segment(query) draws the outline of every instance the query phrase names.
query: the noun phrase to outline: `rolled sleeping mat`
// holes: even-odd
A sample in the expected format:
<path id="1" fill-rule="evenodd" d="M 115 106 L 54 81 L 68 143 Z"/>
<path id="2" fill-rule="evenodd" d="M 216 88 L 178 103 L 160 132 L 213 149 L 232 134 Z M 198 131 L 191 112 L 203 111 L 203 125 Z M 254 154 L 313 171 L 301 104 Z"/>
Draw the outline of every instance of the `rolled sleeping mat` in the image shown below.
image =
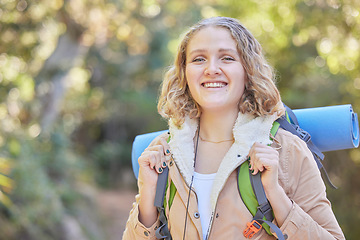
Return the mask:
<path id="1" fill-rule="evenodd" d="M 168 131 L 169 130 L 165 130 L 161 131 L 155 132 L 139 135 L 137 135 L 134 140 L 132 147 L 132 166 L 136 179 L 138 178 L 139 167 L 138 160 L 138 159 L 146 148 L 148 147 L 154 138 L 163 133 Z"/>
<path id="2" fill-rule="evenodd" d="M 321 152 L 333 151 L 345 149 L 356 148 L 359 146 L 359 127 L 357 114 L 353 110 L 351 104 L 343 105 L 301 109 L 293 110 L 293 111 L 297 118 L 300 127 L 311 135 L 312 142 L 318 147 Z"/>
<path id="3" fill-rule="evenodd" d="M 293 110 L 301 128 L 306 131 L 311 135 L 312 142 L 318 147 L 321 152 L 332 151 L 344 149 L 355 148 L 359 147 L 359 127 L 357 114 L 353 112 L 352 106 L 350 104 L 345 105 L 322 107 L 301 109 Z M 136 136 L 132 146 L 132 166 L 136 178 L 138 178 L 139 166 L 138 159 L 142 153 L 148 146 L 154 138 L 163 133 L 169 131 L 167 130 L 144 134 Z"/>

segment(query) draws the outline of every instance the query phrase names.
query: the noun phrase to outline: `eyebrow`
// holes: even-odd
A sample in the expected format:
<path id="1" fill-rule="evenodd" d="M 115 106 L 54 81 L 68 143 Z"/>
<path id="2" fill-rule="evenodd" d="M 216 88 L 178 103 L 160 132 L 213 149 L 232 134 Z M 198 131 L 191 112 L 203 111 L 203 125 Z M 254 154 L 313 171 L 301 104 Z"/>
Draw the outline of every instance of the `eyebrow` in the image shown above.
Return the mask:
<path id="1" fill-rule="evenodd" d="M 232 52 L 236 54 L 240 54 L 237 52 L 238 51 L 231 48 L 221 48 L 220 47 L 219 52 Z M 196 49 L 192 51 L 188 54 L 190 55 L 196 53 L 201 53 L 206 52 L 206 49 Z"/>
<path id="2" fill-rule="evenodd" d="M 233 52 L 237 54 L 238 54 L 238 51 L 231 48 L 222 48 L 218 51 L 223 52 L 227 52 L 228 51 Z"/>

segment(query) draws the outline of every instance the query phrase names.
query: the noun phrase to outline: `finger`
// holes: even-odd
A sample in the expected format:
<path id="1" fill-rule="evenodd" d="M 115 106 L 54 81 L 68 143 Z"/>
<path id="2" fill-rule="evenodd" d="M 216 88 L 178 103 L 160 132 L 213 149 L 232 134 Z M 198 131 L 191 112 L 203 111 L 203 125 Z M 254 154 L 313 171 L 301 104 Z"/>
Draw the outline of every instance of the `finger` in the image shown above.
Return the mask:
<path id="1" fill-rule="evenodd" d="M 170 159 L 170 155 L 165 155 L 164 152 L 164 146 L 160 144 L 161 145 L 154 145 L 147 148 L 145 150 L 143 153 L 143 154 L 147 154 L 150 152 L 155 155 L 156 158 L 152 160 L 152 162 L 151 167 L 157 171 L 159 173 L 160 173 L 164 170 L 159 168 L 166 168 L 167 164 L 167 160 L 168 162 Z M 166 141 L 165 144 L 167 144 Z"/>
<path id="2" fill-rule="evenodd" d="M 155 164 L 156 162 L 153 157 L 151 152 L 145 152 L 139 157 L 138 162 L 140 167 L 148 167 L 152 169 L 154 169 Z"/>
<path id="3" fill-rule="evenodd" d="M 161 166 L 162 168 L 166 168 L 167 166 L 167 161 L 165 157 L 165 161 L 162 162 Z"/>
<path id="4" fill-rule="evenodd" d="M 263 160 L 259 159 L 258 153 L 254 153 L 250 156 L 249 157 L 249 169 L 252 174 L 255 175 L 260 171 L 260 172 L 264 171 L 264 167 L 261 161 Z"/>
<path id="5" fill-rule="evenodd" d="M 166 140 L 163 138 L 161 138 L 160 140 L 161 146 L 162 144 L 163 150 L 165 155 L 169 155 L 171 154 L 170 149 L 170 147 Z"/>
<path id="6" fill-rule="evenodd" d="M 160 156 L 158 151 L 144 151 L 140 157 L 139 157 L 138 161 L 140 166 L 146 167 L 147 166 L 151 168 L 152 169 L 154 169 L 159 165 L 158 162 L 161 162 L 161 156 Z"/>
<path id="7" fill-rule="evenodd" d="M 278 162 L 272 158 L 264 157 L 262 157 L 254 163 L 254 168 L 253 166 L 254 171 L 253 174 L 256 174 L 258 172 L 262 172 L 266 170 L 270 170 L 268 171 L 275 170 L 277 168 Z"/>
<path id="8" fill-rule="evenodd" d="M 163 162 L 165 162 L 165 156 L 163 152 L 163 148 L 162 145 L 160 145 L 152 147 L 152 149 L 156 149 L 150 152 L 150 156 L 151 166 L 156 172 L 161 173 L 163 172 Z"/>
<path id="9" fill-rule="evenodd" d="M 278 156 L 278 151 L 270 147 L 263 145 L 259 145 L 261 144 L 254 143 L 254 144 L 250 150 L 248 156 L 252 156 L 259 157 L 259 154 L 263 154 L 276 157 Z"/>
<path id="10" fill-rule="evenodd" d="M 167 167 L 169 162 L 170 162 L 171 158 L 171 156 L 167 156 L 163 154 L 162 154 L 161 158 L 161 162 L 160 165 L 162 168 L 166 168 Z"/>
<path id="11" fill-rule="evenodd" d="M 163 153 L 161 152 L 162 153 L 158 153 L 158 158 L 159 156 L 158 160 L 155 165 L 155 169 L 159 174 L 163 172 L 163 163 L 165 162 L 164 160 L 165 158 Z"/>
<path id="12" fill-rule="evenodd" d="M 264 159 L 269 159 L 275 161 L 277 161 L 278 160 L 277 155 L 276 153 L 268 152 L 259 152 L 255 154 L 255 159 L 261 161 Z"/>
<path id="13" fill-rule="evenodd" d="M 250 156 L 249 157 L 249 169 L 253 175 L 256 175 L 258 172 L 258 167 L 256 165 L 255 158 Z"/>
<path id="14" fill-rule="evenodd" d="M 254 176 L 255 175 L 259 172 L 259 168 L 260 166 L 259 161 L 256 155 L 256 153 L 253 153 L 251 157 L 250 155 L 250 160 L 251 172 Z"/>
<path id="15" fill-rule="evenodd" d="M 248 155 L 249 167 L 250 170 L 254 175 L 258 173 L 259 169 L 258 165 L 257 167 L 258 157 L 258 152 L 262 152 L 266 150 L 265 149 L 266 146 L 260 143 L 256 142 L 252 145 L 252 146 L 250 150 Z"/>
<path id="16" fill-rule="evenodd" d="M 278 152 L 275 149 L 269 146 L 257 143 L 255 143 L 252 148 L 252 152 L 267 152 L 265 153 Z"/>
<path id="17" fill-rule="evenodd" d="M 167 133 L 163 133 L 156 137 L 155 138 L 150 144 L 149 146 L 160 145 L 161 143 L 162 138 L 166 143 L 166 141 L 169 137 L 169 134 Z"/>
<path id="18" fill-rule="evenodd" d="M 251 157 L 256 153 L 258 147 L 261 147 L 261 144 L 256 142 L 251 146 L 251 147 L 248 154 L 248 160 L 251 161 Z"/>
<path id="19" fill-rule="evenodd" d="M 164 165 L 163 162 L 166 162 L 171 159 L 169 158 L 171 157 L 168 155 L 166 155 L 164 154 L 165 150 L 164 152 L 164 147 L 161 145 L 158 145 L 150 147 L 149 148 L 145 150 L 149 151 L 156 152 L 158 153 L 162 163 L 160 164 L 166 167 L 166 163 Z M 169 156 L 168 158 L 167 156 L 168 156 Z"/>
<path id="20" fill-rule="evenodd" d="M 251 174 L 255 175 L 259 172 L 259 168 L 258 164 L 254 161 L 251 163 L 249 163 L 249 169 L 251 173 Z"/>
<path id="21" fill-rule="evenodd" d="M 167 143 L 163 138 L 161 142 L 162 145 L 159 149 L 159 154 L 161 159 L 160 160 L 160 164 L 158 168 L 161 167 L 161 168 L 165 168 L 167 167 L 167 163 L 170 159 L 170 152 L 169 147 Z M 158 171 L 161 171 L 162 173 L 162 169 Z"/>
<path id="22" fill-rule="evenodd" d="M 151 147 L 146 148 L 144 152 L 149 151 L 157 151 L 162 154 L 165 158 L 161 160 L 164 162 L 165 160 L 166 162 L 170 160 L 171 158 L 171 154 L 169 146 L 165 140 L 159 145 L 149 146 Z"/>
<path id="23" fill-rule="evenodd" d="M 171 153 L 170 151 L 170 147 L 165 138 L 161 138 L 160 141 L 161 147 L 159 147 L 159 152 L 161 148 L 161 152 L 162 150 L 161 162 L 160 167 L 165 168 L 167 167 L 167 162 L 170 161 L 171 157 L 170 158 Z"/>
<path id="24" fill-rule="evenodd" d="M 251 171 L 252 174 L 255 175 L 259 172 L 262 172 L 264 169 L 263 165 L 258 163 L 259 162 L 254 162 L 256 163 L 253 163 Z"/>
<path id="25" fill-rule="evenodd" d="M 262 167 L 263 166 L 266 169 L 270 169 L 274 168 L 278 166 L 278 162 L 272 158 L 263 158 L 259 161 L 259 165 L 260 163 Z"/>
<path id="26" fill-rule="evenodd" d="M 155 151 L 164 152 L 163 146 L 160 144 L 156 145 L 154 145 L 147 147 L 144 151 L 144 152 L 151 151 Z"/>

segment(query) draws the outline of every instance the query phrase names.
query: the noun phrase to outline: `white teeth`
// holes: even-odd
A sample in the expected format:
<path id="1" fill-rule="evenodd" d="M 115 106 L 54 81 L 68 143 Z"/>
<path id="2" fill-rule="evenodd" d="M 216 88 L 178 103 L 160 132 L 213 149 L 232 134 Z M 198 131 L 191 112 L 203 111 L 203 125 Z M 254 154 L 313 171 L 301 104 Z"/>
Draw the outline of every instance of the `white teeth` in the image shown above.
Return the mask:
<path id="1" fill-rule="evenodd" d="M 220 88 L 226 86 L 226 84 L 221 82 L 210 82 L 208 83 L 204 83 L 204 84 L 203 86 L 207 88 Z"/>

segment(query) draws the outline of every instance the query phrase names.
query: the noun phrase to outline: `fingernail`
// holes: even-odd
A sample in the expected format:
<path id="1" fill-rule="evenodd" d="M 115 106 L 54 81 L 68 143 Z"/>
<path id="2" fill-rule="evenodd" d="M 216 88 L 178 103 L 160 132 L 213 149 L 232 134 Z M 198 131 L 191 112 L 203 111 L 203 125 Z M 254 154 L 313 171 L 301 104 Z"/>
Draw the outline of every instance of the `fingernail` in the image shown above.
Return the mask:
<path id="1" fill-rule="evenodd" d="M 249 169 L 251 169 L 251 164 L 249 164 Z"/>
<path id="2" fill-rule="evenodd" d="M 254 170 L 251 170 L 252 175 L 254 172 Z"/>
<path id="3" fill-rule="evenodd" d="M 162 168 L 159 168 L 159 169 L 160 174 L 163 170 Z"/>
<path id="4" fill-rule="evenodd" d="M 250 161 L 251 159 L 251 157 L 249 155 L 247 160 Z"/>
<path id="5" fill-rule="evenodd" d="M 163 167 L 166 167 L 166 162 L 163 162 L 162 166 L 163 164 Z"/>
<path id="6" fill-rule="evenodd" d="M 168 148 L 166 151 L 167 154 L 170 154 L 170 150 Z"/>

